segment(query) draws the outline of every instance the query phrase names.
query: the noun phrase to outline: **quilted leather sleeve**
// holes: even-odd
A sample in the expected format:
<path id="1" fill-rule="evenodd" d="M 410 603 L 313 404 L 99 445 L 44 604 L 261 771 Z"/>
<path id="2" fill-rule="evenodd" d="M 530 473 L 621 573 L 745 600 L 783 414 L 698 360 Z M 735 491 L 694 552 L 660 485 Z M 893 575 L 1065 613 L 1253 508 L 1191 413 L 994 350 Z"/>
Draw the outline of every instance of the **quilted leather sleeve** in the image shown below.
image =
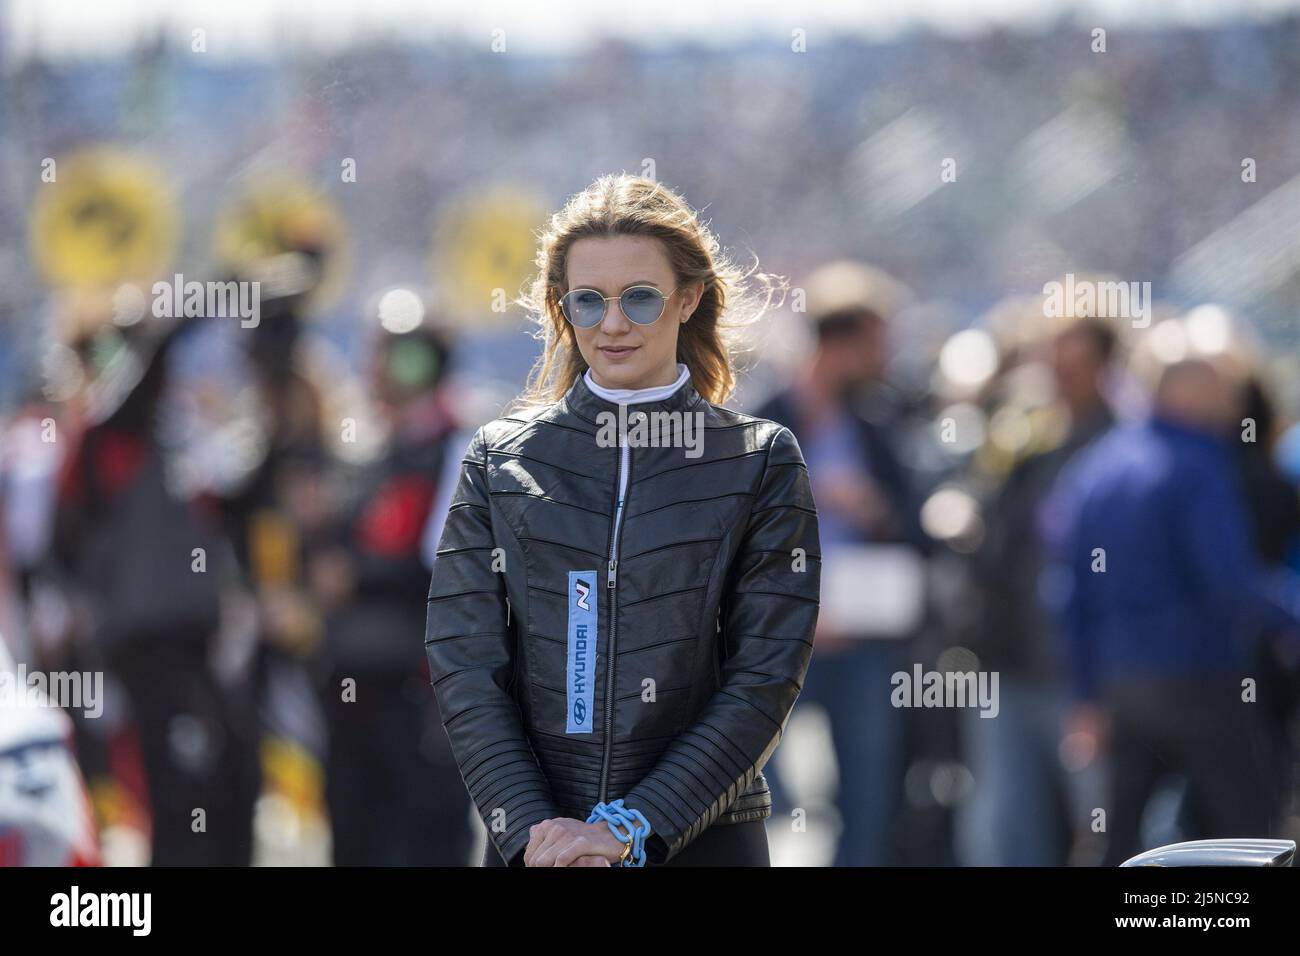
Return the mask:
<path id="1" fill-rule="evenodd" d="M 481 427 L 469 445 L 449 510 L 433 568 L 428 600 L 425 645 L 435 694 L 446 733 L 465 784 L 498 850 L 508 863 L 518 864 L 528 843 L 530 826 L 559 815 L 547 782 L 527 738 L 518 707 L 509 690 L 515 669 L 516 641 L 507 620 L 505 574 L 492 570 L 494 542 L 486 476 L 485 444 Z"/>
<path id="2" fill-rule="evenodd" d="M 769 446 L 766 463 L 740 548 L 728 572 L 723 606 L 722 638 L 726 653 L 719 688 L 700 714 L 668 747 L 654 769 L 625 796 L 625 805 L 641 810 L 652 826 L 652 835 L 645 845 L 649 863 L 665 863 L 701 834 L 746 789 L 776 748 L 801 688 L 811 657 L 820 596 L 820 552 L 816 511 L 802 454 L 791 431 L 780 427 Z"/>

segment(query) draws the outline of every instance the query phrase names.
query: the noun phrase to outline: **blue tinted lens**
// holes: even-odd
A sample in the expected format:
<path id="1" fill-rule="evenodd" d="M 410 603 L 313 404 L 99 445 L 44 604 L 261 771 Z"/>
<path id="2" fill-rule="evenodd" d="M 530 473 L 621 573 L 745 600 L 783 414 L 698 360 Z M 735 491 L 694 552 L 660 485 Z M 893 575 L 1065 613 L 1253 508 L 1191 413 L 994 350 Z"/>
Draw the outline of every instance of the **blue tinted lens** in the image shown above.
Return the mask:
<path id="1" fill-rule="evenodd" d="M 603 318 L 605 302 L 599 294 L 592 290 L 573 290 L 562 299 L 562 307 L 567 318 L 573 325 L 583 328 L 590 328 L 599 324 Z"/>
<path id="2" fill-rule="evenodd" d="M 659 318 L 663 310 L 664 296 L 658 290 L 648 287 L 635 287 L 625 291 L 621 296 L 620 303 L 623 311 L 630 321 L 644 325 L 652 324 Z"/>

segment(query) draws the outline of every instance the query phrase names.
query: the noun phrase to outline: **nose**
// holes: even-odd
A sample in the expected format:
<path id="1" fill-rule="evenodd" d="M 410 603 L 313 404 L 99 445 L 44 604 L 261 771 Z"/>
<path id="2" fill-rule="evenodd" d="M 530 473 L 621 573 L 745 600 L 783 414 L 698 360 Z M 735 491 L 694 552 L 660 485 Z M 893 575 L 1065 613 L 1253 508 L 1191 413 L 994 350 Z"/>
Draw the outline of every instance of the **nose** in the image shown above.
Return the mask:
<path id="1" fill-rule="evenodd" d="M 612 335 L 625 332 L 631 325 L 630 321 L 622 311 L 621 298 L 614 298 L 606 301 L 606 311 L 601 323 L 601 330 L 607 334 Z"/>

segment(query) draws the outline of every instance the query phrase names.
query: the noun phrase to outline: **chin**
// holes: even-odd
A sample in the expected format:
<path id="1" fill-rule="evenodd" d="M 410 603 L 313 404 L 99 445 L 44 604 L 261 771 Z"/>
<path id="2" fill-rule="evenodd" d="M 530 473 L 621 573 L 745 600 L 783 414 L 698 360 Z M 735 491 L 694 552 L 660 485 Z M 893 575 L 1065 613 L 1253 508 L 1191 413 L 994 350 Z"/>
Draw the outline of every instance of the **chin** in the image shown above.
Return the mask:
<path id="1" fill-rule="evenodd" d="M 593 368 L 593 374 L 600 383 L 609 388 L 634 388 L 639 387 L 636 383 L 644 379 L 644 370 L 638 367 L 626 365 L 617 365 L 600 360 Z"/>

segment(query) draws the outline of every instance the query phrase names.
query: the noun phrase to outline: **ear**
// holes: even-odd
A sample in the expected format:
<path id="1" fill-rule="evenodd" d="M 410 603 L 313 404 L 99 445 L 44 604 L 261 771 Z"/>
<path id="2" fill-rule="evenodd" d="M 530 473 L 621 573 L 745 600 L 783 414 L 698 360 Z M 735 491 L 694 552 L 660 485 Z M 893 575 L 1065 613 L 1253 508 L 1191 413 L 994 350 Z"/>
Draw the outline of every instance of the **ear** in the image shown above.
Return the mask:
<path id="1" fill-rule="evenodd" d="M 678 317 L 678 322 L 685 322 L 694 314 L 702 299 L 704 288 L 703 282 L 696 282 L 682 286 L 680 297 L 680 313 Z"/>

